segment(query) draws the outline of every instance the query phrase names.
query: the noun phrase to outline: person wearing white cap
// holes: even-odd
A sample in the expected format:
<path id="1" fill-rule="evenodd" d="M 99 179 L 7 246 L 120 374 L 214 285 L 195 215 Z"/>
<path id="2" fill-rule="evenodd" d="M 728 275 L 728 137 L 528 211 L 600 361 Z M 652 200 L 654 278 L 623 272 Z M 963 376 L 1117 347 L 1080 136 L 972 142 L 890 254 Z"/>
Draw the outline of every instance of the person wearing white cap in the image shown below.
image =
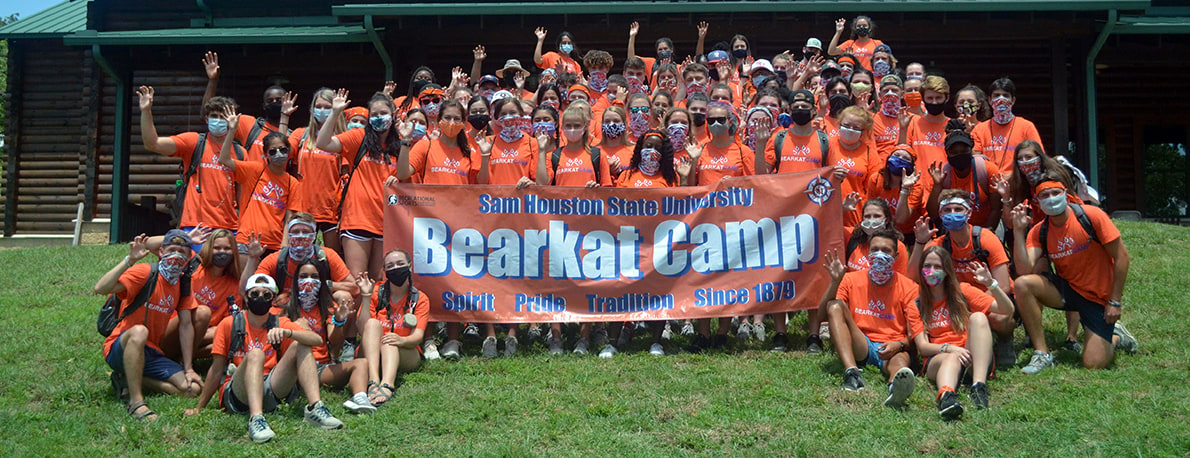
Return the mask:
<path id="1" fill-rule="evenodd" d="M 320 399 L 317 367 L 311 348 L 324 342 L 317 333 L 302 328 L 285 317 L 271 316 L 270 311 L 279 292 L 275 280 L 266 274 L 254 274 L 245 280 L 243 294 L 247 307 L 224 319 L 217 329 L 212 351 L 213 360 L 196 408 L 185 410 L 186 415 L 196 415 L 208 404 L 216 389 L 220 387 L 220 404 L 228 413 L 249 415 L 248 434 L 250 439 L 258 443 L 267 442 L 276 436 L 262 414 L 274 411 L 280 403 L 293 400 L 295 383 L 306 396 L 305 418 L 307 422 L 322 429 L 341 429 L 344 424 L 334 417 Z"/>

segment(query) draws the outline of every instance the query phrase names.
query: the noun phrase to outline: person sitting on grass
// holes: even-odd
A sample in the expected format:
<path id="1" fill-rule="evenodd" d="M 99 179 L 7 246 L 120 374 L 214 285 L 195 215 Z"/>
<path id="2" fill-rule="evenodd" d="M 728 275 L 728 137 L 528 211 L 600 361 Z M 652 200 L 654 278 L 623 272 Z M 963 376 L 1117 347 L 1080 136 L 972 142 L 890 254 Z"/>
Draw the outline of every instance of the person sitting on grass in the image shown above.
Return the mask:
<path id="1" fill-rule="evenodd" d="M 279 292 L 275 281 L 267 274 L 253 274 L 246 282 L 244 290 L 247 307 L 224 319 L 218 326 L 212 352 L 213 360 L 196 407 L 185 411 L 186 416 L 198 414 L 208 403 L 218 387 L 221 406 L 229 413 L 249 415 L 247 428 L 249 438 L 256 443 L 267 442 L 276 436 L 262 414 L 274 411 L 280 403 L 292 401 L 296 395 L 295 384 L 300 386 L 308 401 L 304 410 L 306 422 L 323 429 L 339 429 L 345 425 L 330 413 L 320 398 L 317 368 L 311 347 L 322 345 L 322 338 L 316 333 L 302 328 L 285 317 L 278 317 L 269 313 Z"/>
<path id="2" fill-rule="evenodd" d="M 939 413 L 944 420 L 957 420 L 964 412 L 955 390 L 965 377 L 971 381 L 970 398 L 978 409 L 988 409 L 987 379 L 992 367 L 992 338 L 989 314 L 1011 314 L 1014 305 L 984 263 L 975 264 L 973 276 L 988 292 L 961 281 L 956 274 L 956 266 L 948 251 L 936 245 L 925 249 L 916 268 L 922 279 L 919 288 L 918 309 L 925 323 L 926 332 L 917 335 L 914 340 L 917 350 L 927 358 L 923 366 L 929 379 L 939 386 L 937 398 Z"/>
<path id="3" fill-rule="evenodd" d="M 1116 347 L 1133 354 L 1138 348 L 1137 341 L 1119 320 L 1121 316 L 1123 291 L 1129 268 L 1130 257 L 1118 230 L 1104 211 L 1094 206 L 1071 203 L 1065 186 L 1052 175 L 1047 174 L 1033 190 L 1041 210 L 1047 215 L 1044 220 L 1033 225 L 1028 203 L 1019 203 L 1012 213 L 1014 236 L 1014 260 L 1019 277 L 1016 281 L 1015 291 L 1020 313 L 1034 350 L 1030 363 L 1021 370 L 1026 374 L 1035 374 L 1054 365 L 1054 358 L 1048 351 L 1042 324 L 1042 306 L 1079 312 L 1080 321 L 1087 333 L 1082 358 L 1085 368 L 1105 368 L 1113 362 Z"/>
<path id="4" fill-rule="evenodd" d="M 398 249 L 389 251 L 383 258 L 386 282 L 374 284 L 366 272 L 356 275 L 355 279 L 361 291 L 361 305 L 358 317 L 364 328 L 362 347 L 368 362 L 369 392 L 373 405 L 380 406 L 393 397 L 398 372 L 407 373 L 416 370 L 421 364 L 420 349 L 429 320 L 429 295 L 420 292 L 412 285 L 410 257 L 407 252 Z"/>
<path id="5" fill-rule="evenodd" d="M 913 281 L 893 269 L 900 234 L 887 227 L 874 233 L 869 238 L 868 269 L 848 273 L 837 251 L 825 253 L 825 265 L 832 279 L 823 299 L 827 304 L 827 314 L 832 342 L 845 370 L 843 390 L 858 391 L 864 388 L 859 365 L 874 365 L 889 377 L 888 396 L 883 405 L 900 409 L 913 390 L 915 376 L 909 367 L 910 357 L 908 351 L 909 340 L 924 330 L 915 302 L 918 296 L 917 288 Z M 862 359 L 856 360 L 856 354 L 862 355 Z"/>
<path id="6" fill-rule="evenodd" d="M 203 379 L 192 368 L 194 341 L 193 310 L 197 307 L 189 294 L 189 283 L 181 280 L 190 258 L 192 238 L 183 230 L 174 229 L 167 232 L 161 243 L 158 263 L 136 263 L 149 254 L 147 235 L 138 235 L 129 245 L 129 254 L 103 276 L 93 288 L 97 295 L 115 295 L 121 302 L 118 315 L 123 317 L 104 341 L 104 359 L 112 370 L 112 383 L 118 397 L 127 402 L 127 411 L 134 418 L 140 420 L 156 420 L 158 415 L 144 402 L 143 389 L 192 397 L 198 394 Z M 171 315 L 176 311 L 178 315 L 178 330 L 181 364 L 166 357 L 161 350 Z M 156 275 L 151 292 L 137 310 L 127 311 L 150 280 L 150 275 Z"/>

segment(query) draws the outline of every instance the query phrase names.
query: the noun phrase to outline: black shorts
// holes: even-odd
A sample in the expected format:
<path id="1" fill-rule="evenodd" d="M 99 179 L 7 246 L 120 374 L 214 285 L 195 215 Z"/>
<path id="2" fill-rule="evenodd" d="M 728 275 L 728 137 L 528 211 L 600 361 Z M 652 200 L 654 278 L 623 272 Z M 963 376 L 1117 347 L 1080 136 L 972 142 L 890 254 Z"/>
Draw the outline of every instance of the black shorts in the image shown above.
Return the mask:
<path id="1" fill-rule="evenodd" d="M 1107 324 L 1105 320 L 1105 304 L 1100 304 L 1084 297 L 1070 286 L 1069 282 L 1052 272 L 1045 272 L 1044 276 L 1057 288 L 1063 300 L 1063 310 L 1079 312 L 1081 323 L 1085 330 L 1092 332 L 1110 343 L 1114 332 L 1114 325 Z"/>
<path id="2" fill-rule="evenodd" d="M 357 230 L 340 230 L 340 237 L 356 241 L 363 242 L 374 240 L 384 240 L 382 235 L 373 233 L 369 231 L 361 230 L 355 229 Z"/>
<path id="3" fill-rule="evenodd" d="M 338 222 L 316 222 L 317 231 L 323 233 L 334 230 L 338 230 Z"/>

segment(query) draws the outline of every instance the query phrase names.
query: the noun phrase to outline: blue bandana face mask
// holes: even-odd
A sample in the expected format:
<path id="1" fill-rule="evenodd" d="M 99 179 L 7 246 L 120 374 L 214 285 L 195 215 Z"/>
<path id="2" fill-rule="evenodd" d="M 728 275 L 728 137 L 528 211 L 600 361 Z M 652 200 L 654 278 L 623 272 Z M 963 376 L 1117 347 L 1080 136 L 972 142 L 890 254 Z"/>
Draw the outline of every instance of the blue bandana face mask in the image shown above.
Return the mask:
<path id="1" fill-rule="evenodd" d="M 909 175 L 914 173 L 914 163 L 910 161 L 894 155 L 890 155 L 887 164 L 888 171 L 893 176 Z"/>
<path id="2" fill-rule="evenodd" d="M 377 115 L 372 117 L 368 120 L 373 130 L 379 132 L 387 131 L 391 124 L 392 119 L 391 115 Z"/>
<path id="3" fill-rule="evenodd" d="M 361 123 L 355 122 L 351 122 L 346 125 L 347 130 L 348 129 L 361 129 L 365 127 L 365 125 Z"/>
<path id="4" fill-rule="evenodd" d="M 213 118 L 208 118 L 207 122 L 208 126 L 208 132 L 213 135 L 223 135 L 227 133 L 229 125 L 227 120 L 223 119 Z"/>
<path id="5" fill-rule="evenodd" d="M 942 224 L 944 228 L 951 231 L 960 230 L 964 228 L 967 225 L 969 217 L 967 213 L 948 213 L 941 216 Z"/>

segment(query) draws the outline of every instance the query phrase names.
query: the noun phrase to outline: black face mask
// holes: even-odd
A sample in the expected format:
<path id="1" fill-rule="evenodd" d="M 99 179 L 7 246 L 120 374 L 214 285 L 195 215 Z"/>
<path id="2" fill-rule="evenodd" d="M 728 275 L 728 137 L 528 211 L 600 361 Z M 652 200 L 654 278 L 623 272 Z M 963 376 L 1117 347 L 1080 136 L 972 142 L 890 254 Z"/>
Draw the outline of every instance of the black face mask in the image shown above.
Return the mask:
<path id="1" fill-rule="evenodd" d="M 487 126 L 491 119 L 490 115 L 484 114 L 474 114 L 468 116 L 468 122 L 473 128 L 478 129 L 482 129 Z"/>
<path id="2" fill-rule="evenodd" d="M 925 107 L 928 114 L 933 115 L 938 115 L 943 113 L 946 106 L 946 102 L 936 104 L 924 103 Z"/>
<path id="3" fill-rule="evenodd" d="M 857 27 L 856 30 L 856 34 L 861 37 L 865 37 L 869 35 L 870 33 L 870 28 L 868 27 Z"/>
<path id="4" fill-rule="evenodd" d="M 514 77 L 515 71 L 507 72 L 505 77 L 501 79 L 501 87 L 510 89 L 516 87 L 516 83 Z"/>
<path id="5" fill-rule="evenodd" d="M 409 279 L 411 271 L 409 266 L 404 266 L 391 269 L 385 271 L 386 278 L 393 286 L 400 286 L 405 284 Z"/>
<path id="6" fill-rule="evenodd" d="M 282 106 L 281 102 L 266 102 L 263 106 L 265 118 L 275 124 L 279 122 L 281 115 L 281 110 Z"/>
<path id="7" fill-rule="evenodd" d="M 715 68 L 711 68 L 708 72 L 708 77 L 710 80 L 717 81 L 721 78 L 720 77 L 718 70 Z"/>
<path id="8" fill-rule="evenodd" d="M 777 79 L 778 77 L 781 82 L 787 81 L 788 77 L 788 75 L 786 71 L 782 70 L 777 70 L 776 73 Z"/>
<path id="9" fill-rule="evenodd" d="M 663 50 L 657 52 L 657 58 L 660 60 L 671 59 L 673 54 L 673 50 Z"/>
<path id="10" fill-rule="evenodd" d="M 738 59 L 742 59 L 748 56 L 748 51 L 747 47 L 742 49 L 736 49 L 732 50 L 732 56 Z"/>
<path id="11" fill-rule="evenodd" d="M 973 161 L 973 156 L 969 153 L 965 153 L 967 154 L 952 155 L 947 158 L 949 165 L 955 170 L 961 172 L 966 172 L 971 169 Z"/>
<path id="12" fill-rule="evenodd" d="M 696 126 L 701 127 L 705 125 L 706 121 L 707 115 L 703 113 L 692 113 L 692 123 Z"/>
<path id="13" fill-rule="evenodd" d="M 790 111 L 790 115 L 794 124 L 801 126 L 806 125 L 811 122 L 813 114 L 811 109 L 793 109 Z"/>
<path id="14" fill-rule="evenodd" d="M 249 296 L 247 299 L 248 310 L 255 315 L 268 315 L 271 308 L 274 295 L 268 294 L 262 294 L 255 296 Z"/>
<path id="15" fill-rule="evenodd" d="M 212 256 L 212 262 L 215 266 L 223 268 L 228 266 L 233 261 L 234 257 L 233 253 L 222 252 L 220 253 L 214 253 Z"/>
<path id="16" fill-rule="evenodd" d="M 837 118 L 842 110 L 854 104 L 850 96 L 843 94 L 837 94 L 829 97 L 830 113 L 831 117 Z"/>

